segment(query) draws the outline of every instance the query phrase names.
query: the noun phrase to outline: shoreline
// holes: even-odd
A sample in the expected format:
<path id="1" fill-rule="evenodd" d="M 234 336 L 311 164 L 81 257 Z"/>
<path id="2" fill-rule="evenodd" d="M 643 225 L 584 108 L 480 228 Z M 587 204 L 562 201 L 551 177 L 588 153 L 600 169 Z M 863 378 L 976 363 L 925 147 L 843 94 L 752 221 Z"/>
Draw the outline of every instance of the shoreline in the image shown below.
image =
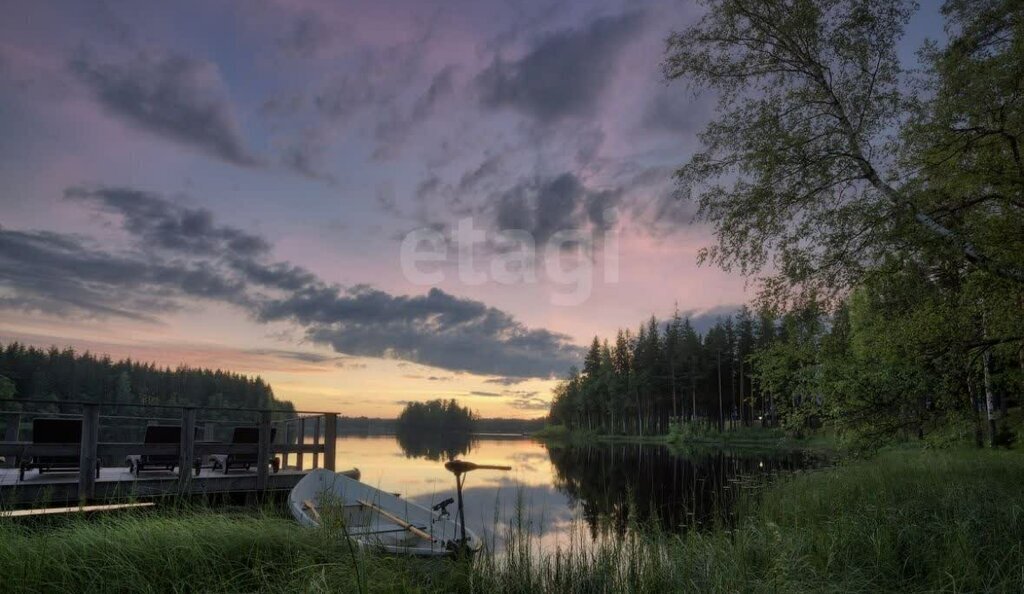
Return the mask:
<path id="1" fill-rule="evenodd" d="M 1018 478 L 1024 474 L 1024 455 L 1010 451 L 911 448 L 881 452 L 874 457 L 786 477 L 754 497 L 743 496 L 736 526 L 714 526 L 672 535 L 639 524 L 623 534 L 588 544 L 586 556 L 543 549 L 527 524 L 502 526 L 509 544 L 505 553 L 486 552 L 473 561 L 427 561 L 348 550 L 337 531 L 304 529 L 285 516 L 265 509 L 247 513 L 184 506 L 90 518 L 78 517 L 0 524 L 0 573 L 19 577 L 9 584 L 11 591 L 87 591 L 98 583 L 117 591 L 306 591 L 411 592 L 711 591 L 780 591 L 818 591 L 823 583 L 839 591 L 1020 591 L 1024 586 L 1024 513 Z"/>

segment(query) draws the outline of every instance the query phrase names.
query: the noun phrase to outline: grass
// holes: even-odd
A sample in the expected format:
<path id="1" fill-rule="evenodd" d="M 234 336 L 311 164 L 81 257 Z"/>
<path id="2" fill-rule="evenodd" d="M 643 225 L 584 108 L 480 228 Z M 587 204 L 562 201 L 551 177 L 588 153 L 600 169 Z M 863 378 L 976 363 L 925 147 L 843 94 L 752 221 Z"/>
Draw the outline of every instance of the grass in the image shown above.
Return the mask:
<path id="1" fill-rule="evenodd" d="M 503 554 L 484 554 L 474 562 L 425 562 L 356 552 L 354 558 L 333 530 L 305 530 L 272 513 L 245 515 L 190 508 L 149 513 L 138 511 L 92 518 L 0 523 L 0 570 L 6 591 L 240 592 L 255 591 L 485 592 L 489 594 L 545 591 L 552 592 L 1024 592 L 1024 457 L 1017 452 L 896 450 L 833 468 L 804 473 L 776 483 L 757 499 L 744 500 L 737 525 L 676 536 L 637 525 L 622 539 L 603 539 L 592 546 L 582 532 L 558 550 L 541 551 L 531 525 L 521 518 L 507 527 L 508 550 Z"/>

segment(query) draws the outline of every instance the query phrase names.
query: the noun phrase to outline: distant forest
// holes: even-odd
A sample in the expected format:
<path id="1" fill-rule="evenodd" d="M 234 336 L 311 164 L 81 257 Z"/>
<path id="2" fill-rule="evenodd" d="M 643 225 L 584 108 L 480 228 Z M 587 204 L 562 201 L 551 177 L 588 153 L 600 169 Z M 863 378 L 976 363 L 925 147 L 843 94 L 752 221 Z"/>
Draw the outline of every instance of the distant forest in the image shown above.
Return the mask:
<path id="1" fill-rule="evenodd" d="M 620 330 L 613 343 L 595 337 L 585 357 L 582 370 L 572 369 L 568 378 L 555 388 L 550 415 L 551 421 L 571 428 L 611 433 L 642 434 L 666 434 L 671 418 L 691 419 L 695 417 L 722 422 L 729 419 L 746 424 L 759 420 L 769 422 L 774 410 L 770 395 L 762 392 L 751 378 L 750 355 L 781 339 L 787 326 L 767 309 L 756 314 L 744 307 L 736 315 L 720 318 L 714 326 L 702 335 L 695 330 L 689 319 L 676 314 L 665 324 L 652 317 L 635 331 Z"/>
<path id="2" fill-rule="evenodd" d="M 460 406 L 456 400 L 437 399 L 424 402 L 409 402 L 400 414 L 397 421 L 397 429 L 400 434 L 404 432 L 428 431 L 440 434 L 461 433 L 468 434 L 475 429 L 477 417 L 470 408 Z"/>
<path id="3" fill-rule="evenodd" d="M 45 350 L 13 342 L 0 347 L 0 398 L 48 401 L 47 405 L 5 402 L 0 407 L 5 410 L 20 410 L 56 413 L 78 413 L 80 408 L 62 403 L 69 401 L 82 401 L 114 403 L 113 407 L 104 410 L 102 414 L 139 416 L 146 410 L 135 405 L 186 405 L 206 407 L 243 408 L 266 408 L 288 412 L 295 410 L 290 402 L 276 400 L 270 385 L 260 378 L 223 371 L 180 366 L 174 369 L 130 360 L 113 361 L 110 357 L 77 352 L 70 348 L 60 349 L 53 347 Z M 205 411 L 203 417 L 210 420 L 237 418 L 237 414 L 227 411 Z M 158 414 L 168 416 L 166 409 Z"/>
<path id="4" fill-rule="evenodd" d="M 398 432 L 398 418 L 360 417 L 338 416 L 338 435 L 390 435 Z M 486 418 L 480 417 L 476 421 L 472 432 L 479 434 L 491 433 L 495 434 L 532 433 L 542 429 L 547 422 L 545 417 L 530 419 L 504 418 Z"/>

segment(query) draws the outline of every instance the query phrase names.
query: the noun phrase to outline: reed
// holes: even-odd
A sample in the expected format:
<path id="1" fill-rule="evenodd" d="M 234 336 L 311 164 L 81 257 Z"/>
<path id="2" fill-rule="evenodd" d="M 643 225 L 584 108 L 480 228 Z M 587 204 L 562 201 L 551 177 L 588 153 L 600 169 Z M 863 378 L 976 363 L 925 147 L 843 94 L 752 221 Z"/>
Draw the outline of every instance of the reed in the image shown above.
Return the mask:
<path id="1" fill-rule="evenodd" d="M 1024 456 L 1014 452 L 948 451 L 889 451 L 874 458 L 795 475 L 742 502 L 737 524 L 677 535 L 667 534 L 651 526 L 631 525 L 623 537 L 607 535 L 592 543 L 583 525 L 554 551 L 542 548 L 538 528 L 527 521 L 522 500 L 510 523 L 495 526 L 506 540 L 503 552 L 486 551 L 474 561 L 421 561 L 350 550 L 335 529 L 305 530 L 270 509 L 246 513 L 187 506 L 155 511 L 131 510 L 106 516 L 0 522 L 0 570 L 6 591 L 238 592 L 253 591 L 485 592 L 489 594 L 539 592 L 845 592 L 1024 591 L 1024 497 L 1020 488 L 1024 470 Z"/>

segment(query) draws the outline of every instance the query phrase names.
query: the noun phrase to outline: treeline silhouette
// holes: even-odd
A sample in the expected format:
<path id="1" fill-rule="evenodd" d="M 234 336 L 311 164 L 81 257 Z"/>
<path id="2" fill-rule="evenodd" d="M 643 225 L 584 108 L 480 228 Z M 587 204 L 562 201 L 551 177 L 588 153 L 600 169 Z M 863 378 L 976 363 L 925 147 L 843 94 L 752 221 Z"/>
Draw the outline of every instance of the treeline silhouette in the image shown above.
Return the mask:
<path id="1" fill-rule="evenodd" d="M 568 378 L 555 387 L 549 420 L 576 430 L 642 435 L 667 433 L 671 419 L 697 420 L 722 426 L 727 422 L 772 424 L 776 421 L 770 394 L 764 393 L 752 379 L 750 356 L 780 339 L 780 320 L 768 309 L 755 313 L 745 306 L 737 314 L 722 317 L 703 335 L 696 331 L 689 319 L 676 314 L 664 324 L 652 317 L 635 332 L 620 329 L 613 343 L 595 337 L 584 359 L 582 371 L 573 367 Z"/>
<path id="2" fill-rule="evenodd" d="M 398 432 L 428 431 L 436 433 L 469 433 L 475 428 L 476 416 L 468 407 L 461 407 L 456 400 L 436 399 L 424 402 L 408 402 L 398 418 L 397 427 Z"/>
<path id="3" fill-rule="evenodd" d="M 532 419 L 500 418 L 492 418 L 474 417 L 473 432 L 480 434 L 486 433 L 493 434 L 516 434 L 531 433 L 541 430 L 547 422 L 546 416 Z M 338 435 L 392 435 L 398 432 L 398 418 L 358 417 L 338 416 Z"/>
<path id="4" fill-rule="evenodd" d="M 97 356 L 88 352 L 80 353 L 71 348 L 59 349 L 55 347 L 42 349 L 13 342 L 0 347 L 0 398 L 47 401 L 43 404 L 12 402 L 0 402 L 0 409 L 50 413 L 78 413 L 81 409 L 68 401 L 81 401 L 111 403 L 101 414 L 108 415 L 142 416 L 147 414 L 169 416 L 168 410 L 157 408 L 150 410 L 145 406 L 158 405 L 269 409 L 294 412 L 291 402 L 276 400 L 270 385 L 260 378 L 223 371 L 181 366 L 173 369 L 127 359 L 116 361 L 105 355 Z M 202 418 L 209 420 L 237 420 L 238 413 L 231 410 L 203 411 Z"/>

